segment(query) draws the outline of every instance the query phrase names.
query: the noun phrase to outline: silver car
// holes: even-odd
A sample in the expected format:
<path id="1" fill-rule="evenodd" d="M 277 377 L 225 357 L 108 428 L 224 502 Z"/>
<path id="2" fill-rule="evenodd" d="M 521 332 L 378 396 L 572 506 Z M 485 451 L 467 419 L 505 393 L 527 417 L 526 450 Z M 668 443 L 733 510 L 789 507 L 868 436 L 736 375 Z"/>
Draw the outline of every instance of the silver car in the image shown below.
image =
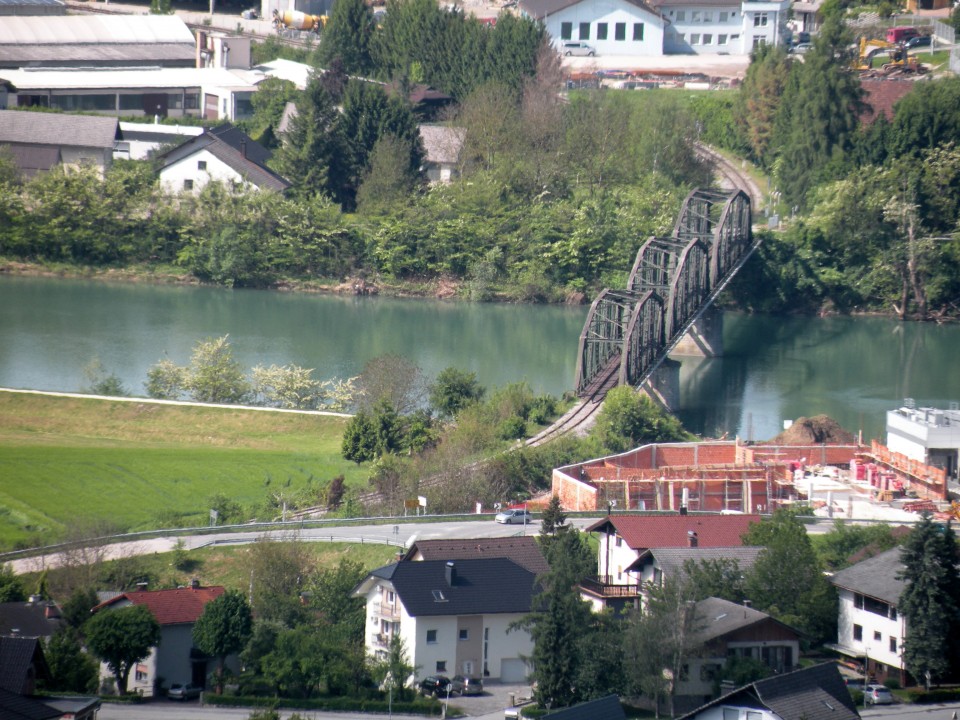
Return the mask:
<path id="1" fill-rule="evenodd" d="M 509 509 L 499 512 L 495 517 L 496 522 L 502 524 L 528 524 L 532 522 L 532 515 L 527 509 Z"/>
<path id="2" fill-rule="evenodd" d="M 562 54 L 565 56 L 595 56 L 596 52 L 591 46 L 584 42 L 580 41 L 570 41 L 564 43 L 561 49 Z"/>
<path id="3" fill-rule="evenodd" d="M 874 705 L 880 705 L 893 704 L 894 700 L 892 693 L 888 688 L 882 685 L 871 684 L 866 687 L 864 698 L 865 704 Z"/>

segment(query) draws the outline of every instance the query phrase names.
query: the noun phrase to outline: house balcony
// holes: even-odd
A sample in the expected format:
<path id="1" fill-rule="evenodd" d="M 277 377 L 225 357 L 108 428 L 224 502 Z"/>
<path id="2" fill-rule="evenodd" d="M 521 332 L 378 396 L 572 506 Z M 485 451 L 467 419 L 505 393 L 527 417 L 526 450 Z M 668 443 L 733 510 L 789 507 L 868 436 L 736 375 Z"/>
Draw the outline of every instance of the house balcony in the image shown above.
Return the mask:
<path id="1" fill-rule="evenodd" d="M 606 575 L 586 578 L 581 582 L 581 588 L 588 593 L 604 598 L 636 598 L 641 596 L 641 588 L 639 583 L 633 583 L 613 582 L 612 576 Z"/>
<path id="2" fill-rule="evenodd" d="M 392 635 L 384 633 L 373 633 L 371 639 L 373 646 L 377 648 L 389 649 Z"/>
<path id="3" fill-rule="evenodd" d="M 401 615 L 399 606 L 387 604 L 388 603 L 376 602 L 373 607 L 374 613 L 379 617 L 394 620 L 399 620 Z"/>

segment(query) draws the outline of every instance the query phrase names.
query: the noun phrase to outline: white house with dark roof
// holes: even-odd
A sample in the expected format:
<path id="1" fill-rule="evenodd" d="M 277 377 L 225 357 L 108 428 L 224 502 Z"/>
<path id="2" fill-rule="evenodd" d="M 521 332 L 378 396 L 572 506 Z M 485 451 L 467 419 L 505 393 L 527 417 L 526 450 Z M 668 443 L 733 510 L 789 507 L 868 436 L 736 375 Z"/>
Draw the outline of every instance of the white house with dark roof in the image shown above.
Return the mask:
<path id="1" fill-rule="evenodd" d="M 716 699 L 679 718 L 679 720 L 859 720 L 859 713 L 835 663 L 830 662 L 816 665 L 789 673 L 775 675 L 746 685 Z"/>
<path id="2" fill-rule="evenodd" d="M 353 590 L 353 596 L 366 599 L 365 645 L 369 655 L 380 658 L 386 654 L 393 636 L 398 635 L 403 641 L 411 664 L 416 666 L 416 680 L 431 674 L 470 675 L 510 682 L 524 682 L 530 670 L 524 658 L 532 655 L 533 643 L 526 630 L 511 630 L 510 626 L 530 612 L 536 589 L 535 574 L 508 559 L 496 557 L 487 559 L 405 561 L 375 569 Z"/>
<path id="3" fill-rule="evenodd" d="M 460 175 L 461 164 L 465 133 L 463 128 L 429 124 L 421 124 L 418 128 L 425 152 L 424 163 L 427 180 L 432 183 L 449 182 Z"/>
<path id="4" fill-rule="evenodd" d="M 95 167 L 101 174 L 111 165 L 115 147 L 122 138 L 117 118 L 71 115 L 22 111 L 0 110 L 0 145 L 8 148 L 20 172 L 27 178 L 59 166 L 67 170 L 85 166 Z"/>
<path id="5" fill-rule="evenodd" d="M 858 664 L 865 664 L 868 672 L 880 682 L 891 676 L 906 686 L 907 679 L 902 657 L 902 646 L 906 631 L 906 620 L 898 611 L 899 599 L 906 583 L 898 578 L 905 568 L 900 560 L 901 548 L 897 547 L 869 558 L 835 573 L 831 580 L 838 592 L 838 639 L 834 649 Z"/>
<path id="6" fill-rule="evenodd" d="M 188 140 L 181 145 L 159 156 L 163 165 L 160 171 L 160 183 L 167 193 L 198 193 L 209 182 L 235 183 L 258 189 L 268 189 L 283 193 L 291 184 L 266 166 L 271 155 L 269 151 L 230 123 L 205 130 L 202 134 Z"/>
<path id="7" fill-rule="evenodd" d="M 789 35 L 787 28 L 790 0 L 607 0 L 520 0 L 519 7 L 524 14 L 542 21 L 559 51 L 565 41 L 582 40 L 595 49 L 597 55 L 656 56 L 675 54 L 717 54 L 746 55 L 761 44 L 782 44 Z"/>

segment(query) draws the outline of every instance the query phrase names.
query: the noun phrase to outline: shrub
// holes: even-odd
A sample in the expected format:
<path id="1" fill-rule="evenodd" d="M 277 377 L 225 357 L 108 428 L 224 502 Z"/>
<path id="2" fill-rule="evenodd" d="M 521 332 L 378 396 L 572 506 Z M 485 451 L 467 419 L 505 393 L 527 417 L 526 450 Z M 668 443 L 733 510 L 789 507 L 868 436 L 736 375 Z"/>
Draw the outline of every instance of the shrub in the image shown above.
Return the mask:
<path id="1" fill-rule="evenodd" d="M 513 416 L 501 422 L 498 426 L 498 434 L 501 439 L 508 440 L 518 439 L 524 437 L 526 433 L 526 423 L 521 417 Z"/>

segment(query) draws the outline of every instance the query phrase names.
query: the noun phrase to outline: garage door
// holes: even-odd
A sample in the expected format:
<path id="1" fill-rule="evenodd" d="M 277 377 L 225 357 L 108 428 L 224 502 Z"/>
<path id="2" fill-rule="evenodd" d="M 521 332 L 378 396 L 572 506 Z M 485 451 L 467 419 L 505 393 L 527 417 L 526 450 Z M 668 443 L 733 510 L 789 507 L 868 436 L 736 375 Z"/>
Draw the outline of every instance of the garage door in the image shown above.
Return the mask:
<path id="1" fill-rule="evenodd" d="M 526 663 L 521 659 L 518 658 L 514 659 L 504 659 L 501 663 L 501 674 L 500 681 L 504 683 L 518 683 L 525 682 L 527 677 L 528 671 Z"/>

